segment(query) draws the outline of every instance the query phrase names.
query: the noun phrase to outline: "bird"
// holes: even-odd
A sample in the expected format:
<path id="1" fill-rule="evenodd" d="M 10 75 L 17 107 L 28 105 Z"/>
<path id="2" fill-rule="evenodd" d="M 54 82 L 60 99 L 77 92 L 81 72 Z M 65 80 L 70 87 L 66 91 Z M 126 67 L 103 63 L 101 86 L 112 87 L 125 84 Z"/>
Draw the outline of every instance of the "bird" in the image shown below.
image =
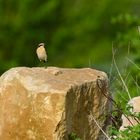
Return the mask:
<path id="1" fill-rule="evenodd" d="M 37 55 L 39 60 L 45 62 L 43 63 L 47 62 L 47 54 L 45 48 L 45 44 L 44 43 L 40 43 L 37 48 L 36 51 Z"/>

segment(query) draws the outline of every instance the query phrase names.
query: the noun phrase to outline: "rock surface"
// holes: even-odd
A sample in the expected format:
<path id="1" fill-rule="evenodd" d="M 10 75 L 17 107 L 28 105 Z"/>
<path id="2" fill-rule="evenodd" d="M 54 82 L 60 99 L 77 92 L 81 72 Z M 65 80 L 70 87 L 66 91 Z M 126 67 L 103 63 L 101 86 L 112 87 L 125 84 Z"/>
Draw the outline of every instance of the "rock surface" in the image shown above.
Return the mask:
<path id="1" fill-rule="evenodd" d="M 135 97 L 131 99 L 128 103 L 128 104 L 130 107 L 130 112 L 133 113 L 140 113 L 140 96 L 136 97 Z M 126 118 L 123 114 L 122 117 L 122 127 L 121 125 L 120 130 L 125 130 L 127 126 L 130 126 L 135 125 L 139 123 L 139 119 L 138 121 L 137 118 L 135 118 L 128 116 L 128 118 Z"/>
<path id="2" fill-rule="evenodd" d="M 35 68 L 19 67 L 17 68 L 13 68 L 3 74 L 0 78 L 0 140 L 68 140 L 72 133 L 74 133 L 82 139 L 87 140 L 106 139 L 99 129 L 94 121 L 94 119 L 98 122 L 100 126 L 104 129 L 106 128 L 106 121 L 107 121 L 105 117 L 106 113 L 109 109 L 109 105 L 108 100 L 102 93 L 107 94 L 107 75 L 103 72 L 88 68 L 80 69 L 68 69 L 52 67 L 44 68 Z M 97 81 L 99 82 L 97 85 Z"/>

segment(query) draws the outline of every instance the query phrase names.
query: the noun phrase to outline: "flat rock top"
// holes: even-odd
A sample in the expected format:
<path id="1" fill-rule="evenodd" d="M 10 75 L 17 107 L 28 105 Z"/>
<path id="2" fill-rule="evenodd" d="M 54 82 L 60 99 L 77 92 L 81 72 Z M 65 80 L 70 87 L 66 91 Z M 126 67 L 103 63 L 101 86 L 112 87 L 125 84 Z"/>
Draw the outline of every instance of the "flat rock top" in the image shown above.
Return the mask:
<path id="1" fill-rule="evenodd" d="M 15 67 L 17 68 L 13 68 L 4 73 L 0 78 L 0 87 L 1 87 L 6 84 L 13 83 L 10 81 L 15 81 L 15 80 L 19 82 L 25 87 L 29 90 L 33 92 L 35 91 L 46 92 L 50 92 L 54 93 L 54 91 L 60 93 L 58 92 L 62 93 L 69 89 L 71 86 L 75 85 L 79 85 L 86 82 L 92 82 L 96 81 L 98 77 L 99 77 L 104 80 L 108 79 L 107 78 L 107 76 L 104 72 L 89 68 L 75 69 L 64 68 L 52 67 L 45 68 L 41 67 L 35 67 L 31 68 L 25 67 Z"/>

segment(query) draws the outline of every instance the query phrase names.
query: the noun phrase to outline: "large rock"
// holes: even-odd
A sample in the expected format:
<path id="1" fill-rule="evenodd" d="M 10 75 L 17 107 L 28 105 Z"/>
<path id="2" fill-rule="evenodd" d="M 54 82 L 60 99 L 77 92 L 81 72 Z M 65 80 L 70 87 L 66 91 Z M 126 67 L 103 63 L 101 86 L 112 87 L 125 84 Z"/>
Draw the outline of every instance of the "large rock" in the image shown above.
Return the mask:
<path id="1" fill-rule="evenodd" d="M 97 126 L 95 120 L 97 121 L 100 126 L 105 130 L 106 126 L 106 120 L 105 116 L 109 108 L 108 99 L 103 95 L 107 93 L 107 75 L 103 72 L 88 68 L 80 69 L 67 69 L 51 67 L 47 68 L 32 68 L 20 67 L 11 69 L 3 74 L 0 78 L 0 140 L 68 140 L 70 136 L 74 133 L 82 139 L 87 140 L 105 139 L 105 137 Z"/>

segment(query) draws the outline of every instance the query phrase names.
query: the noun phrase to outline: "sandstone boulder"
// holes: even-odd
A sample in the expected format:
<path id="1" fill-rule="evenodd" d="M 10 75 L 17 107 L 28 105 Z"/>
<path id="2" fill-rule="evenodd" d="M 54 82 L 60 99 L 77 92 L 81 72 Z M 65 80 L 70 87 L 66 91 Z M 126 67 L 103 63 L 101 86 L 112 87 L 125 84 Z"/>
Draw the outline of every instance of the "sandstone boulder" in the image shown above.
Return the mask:
<path id="1" fill-rule="evenodd" d="M 97 121 L 101 128 L 105 130 L 107 121 L 105 115 L 109 109 L 109 105 L 108 100 L 103 94 L 107 94 L 107 75 L 103 72 L 88 68 L 78 69 L 69 69 L 52 67 L 44 68 L 35 68 L 19 67 L 17 68 L 13 68 L 3 74 L 0 78 L 0 140 L 69 140 L 69 138 L 73 133 L 83 140 L 93 140 L 100 139 L 102 140 L 106 138 L 97 126 L 95 120 Z"/>

